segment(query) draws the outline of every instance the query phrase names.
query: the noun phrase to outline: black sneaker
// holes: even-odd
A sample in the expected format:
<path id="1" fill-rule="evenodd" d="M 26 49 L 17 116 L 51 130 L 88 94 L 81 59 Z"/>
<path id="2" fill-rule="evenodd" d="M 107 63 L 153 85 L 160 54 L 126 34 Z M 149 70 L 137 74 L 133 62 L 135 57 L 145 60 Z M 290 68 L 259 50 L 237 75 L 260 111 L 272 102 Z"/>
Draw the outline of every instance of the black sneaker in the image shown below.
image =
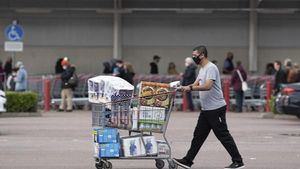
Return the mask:
<path id="1" fill-rule="evenodd" d="M 186 169 L 192 168 L 191 167 L 193 164 L 193 162 L 189 162 L 184 159 L 174 159 L 176 158 L 173 159 L 174 163 L 175 163 L 180 166 Z"/>
<path id="2" fill-rule="evenodd" d="M 225 169 L 241 169 L 245 167 L 243 162 L 239 163 L 237 162 L 233 162 L 232 164 L 224 168 Z"/>

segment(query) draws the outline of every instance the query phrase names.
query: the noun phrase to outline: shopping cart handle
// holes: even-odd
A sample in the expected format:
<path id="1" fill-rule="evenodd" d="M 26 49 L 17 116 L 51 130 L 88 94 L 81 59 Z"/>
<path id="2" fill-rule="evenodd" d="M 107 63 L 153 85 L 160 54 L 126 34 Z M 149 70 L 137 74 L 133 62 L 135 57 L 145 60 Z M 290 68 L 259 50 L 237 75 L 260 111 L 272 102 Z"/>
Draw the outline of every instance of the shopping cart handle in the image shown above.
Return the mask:
<path id="1" fill-rule="evenodd" d="M 169 83 L 169 84 L 171 88 L 175 88 L 175 89 L 181 86 L 180 81 L 176 81 Z"/>

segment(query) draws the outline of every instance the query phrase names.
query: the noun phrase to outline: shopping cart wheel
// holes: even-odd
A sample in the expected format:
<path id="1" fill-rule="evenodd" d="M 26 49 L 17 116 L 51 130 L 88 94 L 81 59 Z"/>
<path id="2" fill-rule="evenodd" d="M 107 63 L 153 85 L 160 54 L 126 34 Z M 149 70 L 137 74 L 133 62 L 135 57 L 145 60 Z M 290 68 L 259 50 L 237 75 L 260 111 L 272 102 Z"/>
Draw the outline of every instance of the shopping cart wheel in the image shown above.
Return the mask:
<path id="1" fill-rule="evenodd" d="M 103 169 L 112 169 L 112 163 L 108 161 L 107 162 L 103 164 Z"/>
<path id="2" fill-rule="evenodd" d="M 177 169 L 178 167 L 178 165 L 172 161 L 169 161 L 169 169 Z"/>
<path id="3" fill-rule="evenodd" d="M 156 161 L 156 165 L 157 169 L 163 169 L 165 164 L 163 160 L 159 159 L 154 160 Z"/>
<path id="4" fill-rule="evenodd" d="M 103 169 L 103 165 L 104 167 L 103 163 L 105 162 L 101 161 L 99 163 L 95 163 L 95 167 L 98 169 Z"/>

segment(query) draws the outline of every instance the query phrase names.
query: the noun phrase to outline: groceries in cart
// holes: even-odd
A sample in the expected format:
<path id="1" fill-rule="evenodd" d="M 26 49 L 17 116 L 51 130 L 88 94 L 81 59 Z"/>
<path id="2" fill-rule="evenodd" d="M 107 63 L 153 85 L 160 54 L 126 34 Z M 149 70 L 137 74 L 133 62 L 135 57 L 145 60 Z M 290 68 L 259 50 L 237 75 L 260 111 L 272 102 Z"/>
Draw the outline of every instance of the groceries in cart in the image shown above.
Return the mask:
<path id="1" fill-rule="evenodd" d="M 141 137 L 139 135 L 135 136 L 131 136 L 120 138 L 119 135 L 118 130 L 116 130 L 112 128 L 97 128 L 99 129 L 94 129 L 94 139 L 95 157 L 128 157 L 149 156 L 158 155 L 158 144 L 162 144 L 157 142 L 154 136 L 150 136 L 146 135 Z M 162 151 L 161 145 L 160 147 L 160 152 L 164 152 L 161 154 L 166 155 L 166 151 Z"/>
<path id="2" fill-rule="evenodd" d="M 156 107 L 144 106 L 140 106 L 139 117 L 138 122 L 139 130 L 147 131 L 160 132 L 161 132 L 163 125 L 165 122 L 165 117 L 166 109 L 164 108 Z"/>
<path id="3" fill-rule="evenodd" d="M 141 82 L 136 95 L 133 92 L 135 91 L 133 86 L 121 78 L 108 76 L 98 76 L 88 80 L 89 100 L 92 104 L 92 117 L 93 132 L 96 166 L 97 169 L 103 169 L 112 168 L 112 164 L 107 160 L 112 159 L 154 159 L 156 162 L 156 167 L 160 169 L 165 165 L 163 160 L 167 160 L 170 168 L 176 168 L 176 165 L 172 162 L 171 155 L 171 148 L 165 136 L 165 134 L 172 109 L 175 94 L 174 92 L 175 88 L 169 84 L 149 82 Z M 119 130 L 128 130 L 128 136 Z M 163 137 L 161 141 L 157 141 L 157 136 Z M 152 133 L 161 133 L 155 135 Z M 136 135 L 131 134 L 132 132 Z"/>
<path id="4" fill-rule="evenodd" d="M 139 94 L 141 98 L 140 103 L 143 106 L 148 106 L 163 107 L 168 108 L 170 103 L 169 93 L 170 91 L 170 86 L 171 85 L 162 83 L 146 82 L 142 82 L 141 81 Z"/>
<path id="5" fill-rule="evenodd" d="M 97 103 L 114 102 L 126 99 L 130 99 L 133 96 L 134 86 L 129 83 L 126 81 L 118 77 L 110 76 L 99 76 L 91 78 L 88 81 L 88 94 L 89 102 L 93 103 Z"/>

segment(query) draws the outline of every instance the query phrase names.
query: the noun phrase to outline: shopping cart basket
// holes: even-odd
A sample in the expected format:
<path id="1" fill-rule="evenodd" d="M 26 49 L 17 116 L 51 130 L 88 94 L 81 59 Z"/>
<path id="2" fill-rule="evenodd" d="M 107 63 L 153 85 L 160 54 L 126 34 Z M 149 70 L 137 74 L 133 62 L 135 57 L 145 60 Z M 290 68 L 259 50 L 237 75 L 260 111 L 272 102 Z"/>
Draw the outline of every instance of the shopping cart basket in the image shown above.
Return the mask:
<path id="1" fill-rule="evenodd" d="M 95 165 L 97 169 L 112 169 L 112 163 L 108 160 L 125 160 L 123 159 L 132 160 L 137 160 L 141 159 L 146 160 L 155 160 L 157 169 L 162 169 L 165 165 L 164 159 L 169 163 L 169 169 L 176 169 L 177 165 L 171 160 L 171 147 L 166 137 L 166 132 L 174 101 L 175 91 L 165 92 L 153 95 L 149 95 L 141 97 L 135 97 L 128 99 L 118 99 L 112 102 L 92 104 L 92 125 L 94 130 L 103 130 L 108 128 L 112 129 L 116 129 L 124 131 L 129 134 L 119 139 L 120 151 L 116 156 L 106 156 L 95 154 Z M 140 140 L 140 152 L 135 154 L 136 145 L 132 146 L 132 141 Z M 162 139 L 162 141 L 157 141 L 153 145 L 151 141 L 155 135 L 159 135 Z M 148 152 L 149 148 L 157 150 L 151 150 L 152 153 Z M 96 133 L 94 133 L 94 137 L 98 137 Z M 96 144 L 101 148 L 102 144 Z"/>

